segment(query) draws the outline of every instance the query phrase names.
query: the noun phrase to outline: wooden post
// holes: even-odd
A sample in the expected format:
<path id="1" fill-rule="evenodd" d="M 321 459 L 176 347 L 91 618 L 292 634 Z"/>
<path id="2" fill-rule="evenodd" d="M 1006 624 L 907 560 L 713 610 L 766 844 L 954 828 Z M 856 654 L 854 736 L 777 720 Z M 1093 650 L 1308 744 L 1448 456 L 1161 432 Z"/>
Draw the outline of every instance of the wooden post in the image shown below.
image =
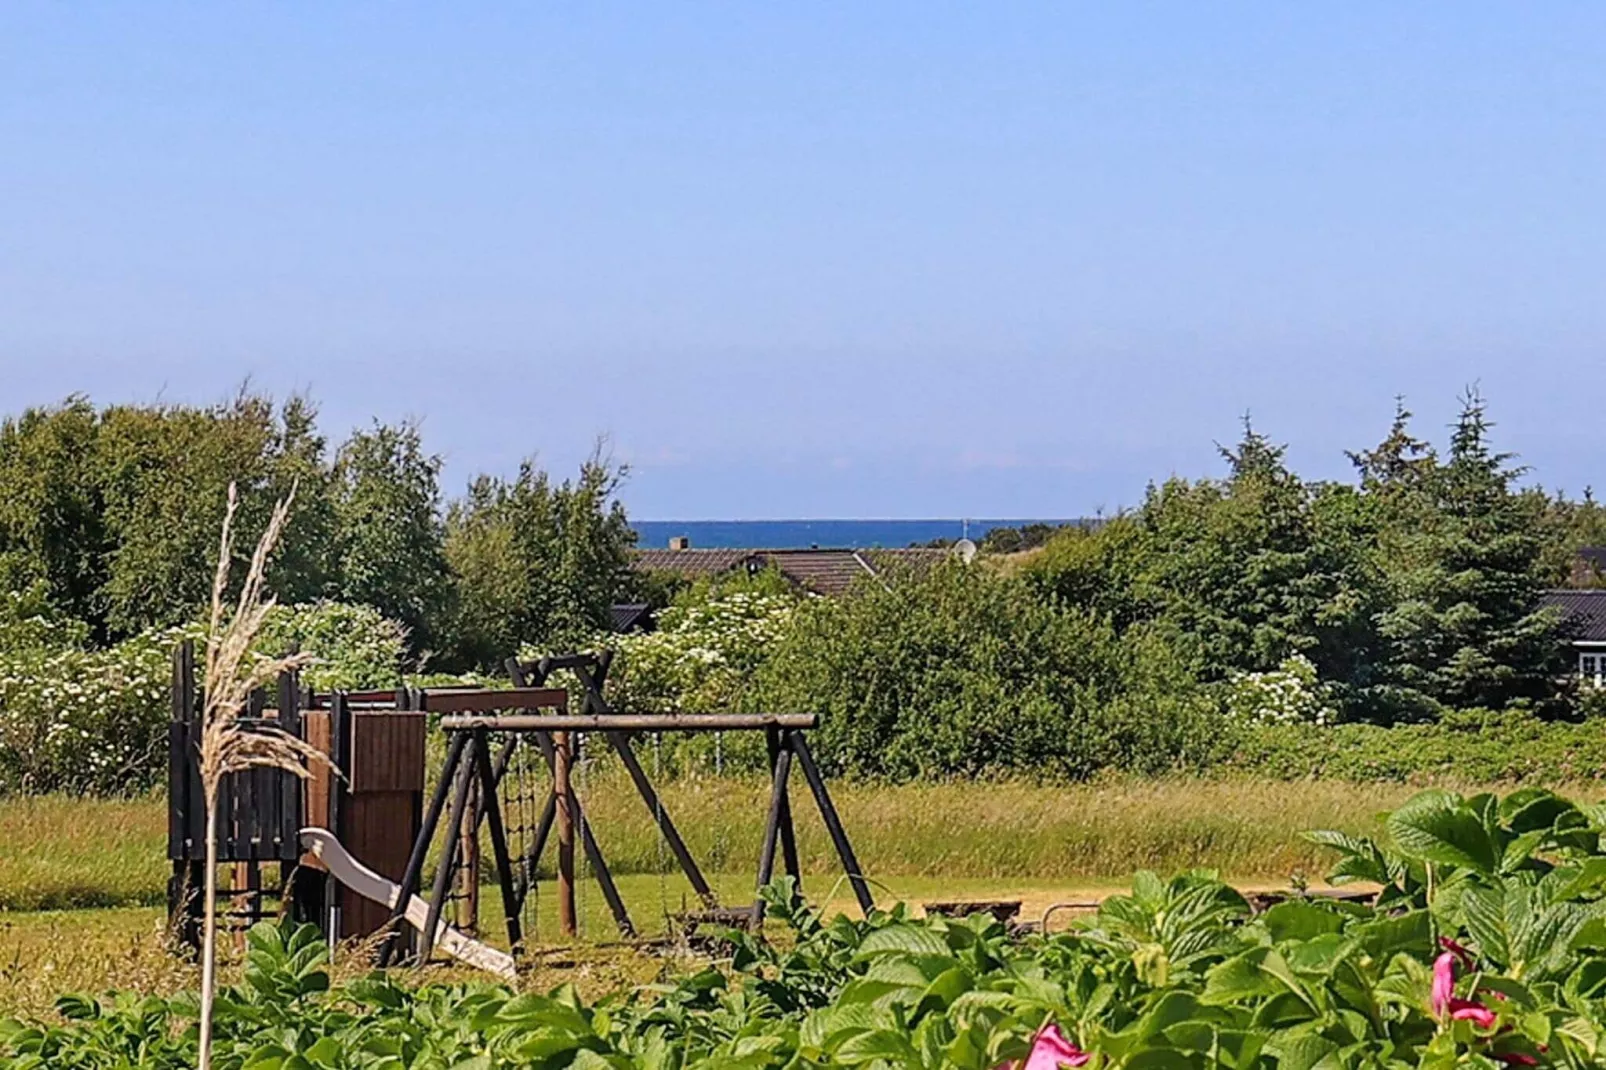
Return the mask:
<path id="1" fill-rule="evenodd" d="M 446 846 L 437 870 L 424 928 L 421 935 L 419 961 L 426 964 L 436 939 L 442 911 L 456 864 L 459 845 L 457 830 L 461 827 L 469 793 L 474 779 L 474 758 L 472 751 L 476 740 L 466 732 L 463 736 L 468 751 L 457 772 L 457 778 L 447 824 Z M 398 906 L 405 904 L 406 899 L 399 899 Z"/>
<path id="2" fill-rule="evenodd" d="M 348 771 L 351 765 L 352 741 L 351 712 L 345 695 L 338 691 L 331 694 L 328 716 L 329 732 L 329 755 L 335 769 L 343 775 L 329 777 L 328 824 L 335 837 L 345 842 L 348 826 L 346 819 L 350 804 L 350 784 Z M 326 875 L 324 904 L 326 913 L 325 929 L 332 947 L 345 935 L 342 931 L 343 914 L 340 889 L 330 876 Z"/>
<path id="3" fill-rule="evenodd" d="M 795 828 L 788 792 L 784 793 L 780 801 L 779 826 L 781 849 L 786 873 L 794 879 L 796 891 L 801 894 L 802 886 L 800 864 L 796 841 Z M 766 741 L 770 764 L 774 769 L 783 751 L 780 729 L 774 727 L 766 729 Z"/>
<path id="4" fill-rule="evenodd" d="M 380 967 L 389 966 L 396 953 L 405 921 L 405 911 L 410 898 L 418 891 L 429 847 L 441 819 L 456 771 L 459 767 L 468 737 L 467 733 L 454 733 L 451 738 L 441 776 L 424 815 L 401 880 L 399 898 L 393 907 L 385 938 L 378 957 Z"/>
<path id="5" fill-rule="evenodd" d="M 862 912 L 868 917 L 874 909 L 873 898 L 817 765 L 801 732 L 789 731 L 783 736 L 782 745 L 794 753 L 815 798 L 819 811 L 838 854 Z"/>
<path id="6" fill-rule="evenodd" d="M 772 797 L 766 823 L 756 888 L 760 893 L 773 878 L 775 858 L 788 788 L 788 778 L 793 755 L 791 749 L 783 747 L 779 751 L 774 764 Z M 764 912 L 764 900 L 760 895 L 755 898 L 753 909 L 753 919 L 755 927 L 762 923 Z"/>
<path id="7" fill-rule="evenodd" d="M 570 735 L 567 731 L 554 734 L 554 793 L 556 801 L 557 847 L 558 856 L 557 877 L 559 924 L 563 936 L 573 939 L 577 936 L 574 877 L 574 838 L 575 834 L 574 799 L 571 781 L 571 765 Z"/>
<path id="8" fill-rule="evenodd" d="M 461 839 L 462 863 L 460 870 L 462 909 L 457 925 L 461 930 L 477 936 L 479 932 L 479 874 L 481 860 L 478 831 L 485 803 L 482 782 L 478 774 L 478 762 L 476 758 L 476 773 L 462 824 L 458 832 Z M 482 736 L 474 741 L 475 752 L 489 743 Z"/>
<path id="9" fill-rule="evenodd" d="M 182 944 L 199 949 L 201 941 L 202 897 L 206 871 L 204 861 L 205 812 L 198 757 L 201 738 L 200 703 L 195 680 L 195 653 L 193 641 L 185 640 L 174 653 L 172 684 L 173 719 L 169 736 L 170 756 L 169 789 L 170 794 L 169 857 L 174 862 L 169 887 L 170 929 Z"/>

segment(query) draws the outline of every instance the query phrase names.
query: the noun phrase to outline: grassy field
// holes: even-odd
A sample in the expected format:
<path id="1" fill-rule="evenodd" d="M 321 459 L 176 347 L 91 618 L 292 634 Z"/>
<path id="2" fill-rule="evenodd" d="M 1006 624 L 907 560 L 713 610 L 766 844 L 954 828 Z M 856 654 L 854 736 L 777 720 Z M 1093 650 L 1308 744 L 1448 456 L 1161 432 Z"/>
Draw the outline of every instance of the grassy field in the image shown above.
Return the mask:
<path id="1" fill-rule="evenodd" d="M 0 1016 L 48 1014 L 61 993 L 121 989 L 169 995 L 198 985 L 197 969 L 169 952 L 163 907 L 136 906 L 107 909 L 0 912 Z M 603 946 L 619 939 L 595 882 L 582 881 L 578 891 L 582 945 L 566 945 L 559 940 L 555 899 L 549 894 L 536 899 L 534 932 L 527 934 L 533 968 L 521 978 L 521 985 L 534 992 L 571 980 L 592 996 L 672 973 L 679 960 Z M 1022 917 L 1039 918 L 1050 903 L 1086 903 L 1121 889 L 1116 884 L 1063 884 L 1050 881 L 906 876 L 877 881 L 876 896 L 883 902 L 1010 896 L 1023 900 Z M 638 873 L 619 877 L 618 884 L 640 934 L 655 937 L 667 931 L 667 915 L 695 902 L 683 878 Z M 723 903 L 750 903 L 754 889 L 751 874 L 712 874 L 710 880 Z M 822 879 L 805 888 L 830 913 L 858 909 L 845 885 Z M 482 931 L 487 942 L 507 946 L 495 895 L 487 895 L 483 903 Z M 429 972 L 440 978 L 484 979 L 469 971 L 438 965 Z M 343 972 L 361 972 L 366 965 L 353 955 L 336 962 Z M 237 975 L 237 961 L 223 968 L 225 981 Z M 1066 917 L 1056 914 L 1056 928 Z"/>
<path id="2" fill-rule="evenodd" d="M 1047 787 L 1022 784 L 839 785 L 832 789 L 866 872 L 877 877 L 1028 879 L 1064 884 L 1121 882 L 1136 869 L 1174 870 L 1207 865 L 1234 879 L 1285 881 L 1293 873 L 1319 874 L 1327 861 L 1321 850 L 1298 839 L 1301 830 L 1332 827 L 1360 833 L 1374 829 L 1378 812 L 1398 803 L 1414 790 L 1398 785 L 1353 785 L 1331 782 L 1157 781 Z M 165 803 L 160 797 L 114 800 L 47 797 L 0 799 L 0 912 L 160 904 L 165 898 Z M 742 872 L 755 864 L 765 810 L 765 784 L 747 778 L 666 783 L 663 797 L 697 858 L 712 872 Z M 627 785 L 608 779 L 589 784 L 588 814 L 611 864 L 619 874 L 653 874 L 668 867 L 667 855 L 648 813 Z M 793 791 L 804 872 L 823 876 L 836 870 L 827 839 L 806 793 Z"/>
<path id="3" fill-rule="evenodd" d="M 1025 918 L 1036 918 L 1052 902 L 1092 900 L 1124 887 L 1134 869 L 1214 868 L 1243 888 L 1285 888 L 1294 874 L 1317 880 L 1329 861 L 1324 851 L 1299 839 L 1311 827 L 1375 832 L 1379 814 L 1416 790 L 1400 785 L 1177 780 L 1066 786 L 984 783 L 904 786 L 836 785 L 833 792 L 879 901 L 1019 897 Z M 167 953 L 162 927 L 165 896 L 165 802 L 161 797 L 115 800 L 46 797 L 0 800 L 0 1012 L 45 1011 L 61 992 L 127 988 L 163 993 L 194 985 L 193 969 Z M 725 903 L 751 901 L 767 786 L 756 779 L 667 782 L 663 798 Z M 689 904 L 689 888 L 673 869 L 646 810 L 626 785 L 603 776 L 588 783 L 588 813 L 642 933 L 662 932 L 665 916 Z M 562 977 L 598 990 L 648 978 L 666 966 L 659 960 L 622 952 L 569 950 L 550 960 L 525 983 L 538 987 Z M 807 793 L 794 791 L 806 891 L 832 909 L 852 906 Z M 585 941 L 614 938 L 599 891 L 583 881 L 580 896 Z M 539 899 L 534 943 L 549 944 L 556 936 L 551 895 Z M 496 931 L 496 895 L 486 892 L 485 930 Z M 1579 797 L 1600 797 L 1599 786 L 1572 791 Z"/>
<path id="4" fill-rule="evenodd" d="M 0 798 L 0 912 L 159 904 L 165 902 L 166 799 L 152 797 L 116 800 L 47 796 Z"/>

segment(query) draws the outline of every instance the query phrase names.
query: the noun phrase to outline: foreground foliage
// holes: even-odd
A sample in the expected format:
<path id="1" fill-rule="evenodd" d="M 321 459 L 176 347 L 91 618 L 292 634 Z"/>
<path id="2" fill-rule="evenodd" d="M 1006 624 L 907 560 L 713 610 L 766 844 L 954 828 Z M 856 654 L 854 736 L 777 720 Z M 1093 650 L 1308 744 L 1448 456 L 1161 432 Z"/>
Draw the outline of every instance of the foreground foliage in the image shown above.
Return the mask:
<path id="1" fill-rule="evenodd" d="M 990 1069 L 1023 1058 L 1040 1030 L 1053 1024 L 1060 1058 L 1068 1065 L 1144 1067 L 1367 1068 L 1529 1065 L 1606 1067 L 1606 855 L 1600 844 L 1603 814 L 1538 789 L 1505 797 L 1423 792 L 1391 814 L 1378 841 L 1333 833 L 1311 835 L 1340 854 L 1334 878 L 1372 881 L 1383 889 L 1373 907 L 1318 898 L 1289 900 L 1255 916 L 1240 894 L 1203 871 L 1164 880 L 1146 872 L 1070 932 L 1021 939 L 989 918 L 913 920 L 901 907 L 866 921 L 823 920 L 799 904 L 785 883 L 766 890 L 770 911 L 793 935 L 781 943 L 733 933 L 729 963 L 587 1005 L 567 987 L 539 995 L 488 985 L 407 985 L 378 974 L 331 989 L 325 952 L 313 930 L 260 926 L 252 932 L 244 981 L 219 997 L 218 1066 L 248 1068 L 824 1067 Z M 185 1067 L 194 1059 L 194 999 L 63 997 L 59 1023 L 0 1023 L 0 1056 L 13 1068 Z"/>

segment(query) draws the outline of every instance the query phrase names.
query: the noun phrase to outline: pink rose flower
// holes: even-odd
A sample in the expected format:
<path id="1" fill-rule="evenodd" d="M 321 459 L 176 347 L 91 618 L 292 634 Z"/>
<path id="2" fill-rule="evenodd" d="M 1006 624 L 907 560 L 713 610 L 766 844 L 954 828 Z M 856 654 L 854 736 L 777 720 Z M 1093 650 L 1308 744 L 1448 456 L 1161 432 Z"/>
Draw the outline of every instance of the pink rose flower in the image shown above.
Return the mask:
<path id="1" fill-rule="evenodd" d="M 1061 1070 L 1065 1067 L 1079 1068 L 1090 1062 L 1091 1054 L 1082 1050 L 1066 1038 L 1055 1024 L 1049 1023 L 1044 1026 L 1035 1037 L 1031 1048 L 1024 1062 L 1012 1064 L 1020 1070 Z"/>
<path id="2" fill-rule="evenodd" d="M 1457 998 L 1454 994 L 1456 964 L 1468 953 L 1453 941 L 1441 940 L 1449 948 L 1441 953 L 1434 961 L 1430 1000 L 1432 1013 L 1440 1019 L 1469 1020 L 1482 1029 L 1492 1028 L 1496 1021 L 1496 1015 L 1490 1008 L 1480 1001 Z"/>
<path id="3" fill-rule="evenodd" d="M 1430 1003 L 1433 1014 L 1441 1018 L 1449 1011 L 1454 992 L 1456 953 L 1448 950 L 1440 954 L 1436 959 L 1433 966 Z"/>
<path id="4" fill-rule="evenodd" d="M 1482 1029 L 1489 1029 L 1495 1024 L 1496 1018 L 1495 1013 L 1481 1002 L 1462 999 L 1451 999 L 1449 1003 L 1450 1016 L 1452 1020 L 1469 1020 Z"/>

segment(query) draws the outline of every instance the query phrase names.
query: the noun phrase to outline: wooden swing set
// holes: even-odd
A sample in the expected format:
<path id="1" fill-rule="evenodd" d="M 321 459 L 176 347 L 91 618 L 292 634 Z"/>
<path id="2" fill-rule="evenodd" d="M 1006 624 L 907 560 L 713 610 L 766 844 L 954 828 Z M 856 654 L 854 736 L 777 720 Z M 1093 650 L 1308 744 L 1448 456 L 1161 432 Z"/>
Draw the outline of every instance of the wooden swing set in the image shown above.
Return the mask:
<path id="1" fill-rule="evenodd" d="M 802 886 L 789 786 L 794 765 L 802 772 L 859 906 L 868 915 L 874 899 L 804 734 L 818 723 L 810 714 L 619 714 L 603 696 L 612 656 L 608 651 L 508 662 L 512 688 L 399 689 L 395 691 L 313 693 L 287 673 L 274 692 L 255 695 L 243 721 L 294 733 L 330 755 L 342 777 L 317 768 L 305 782 L 279 770 L 255 769 L 225 776 L 219 801 L 219 859 L 231 873 L 225 921 L 243 927 L 279 912 L 318 924 L 332 941 L 384 933 L 378 962 L 426 961 L 435 948 L 504 975 L 512 972 L 513 958 L 476 941 L 480 830 L 488 836 L 510 947 L 517 956 L 526 942 L 525 918 L 543 856 L 552 844 L 559 929 L 566 939 L 579 935 L 576 862 L 582 856 L 622 937 L 635 940 L 637 931 L 583 806 L 586 743 L 598 735 L 615 753 L 703 909 L 690 921 L 754 927 L 763 920 L 764 900 L 757 894 L 749 907 L 723 908 L 633 749 L 642 734 L 764 732 L 771 788 L 754 886 L 761 891 L 781 868 Z M 174 655 L 169 791 L 170 921 L 181 941 L 198 942 L 204 844 L 197 746 L 202 730 L 193 645 L 185 643 Z M 425 803 L 428 722 L 436 718 L 446 737 L 446 760 Z M 569 713 L 569 691 L 547 685 L 560 670 L 571 673 L 580 693 L 580 712 Z M 421 886 L 433 850 L 437 859 L 428 889 Z M 444 912 L 450 903 L 459 908 L 454 929 Z"/>
<path id="2" fill-rule="evenodd" d="M 427 707 L 449 713 L 439 721 L 448 738 L 446 758 L 400 881 L 389 932 L 378 959 L 385 966 L 401 955 L 399 935 L 410 898 L 419 891 L 429 853 L 445 818 L 446 837 L 433 876 L 419 957 L 427 960 L 455 879 L 468 853 L 477 851 L 481 823 L 488 834 L 510 944 L 516 951 L 524 945 L 523 917 L 542 855 L 554 840 L 557 907 L 560 931 L 565 938 L 577 936 L 576 846 L 584 856 L 621 936 L 631 940 L 638 933 L 589 822 L 574 780 L 587 736 L 600 735 L 616 754 L 709 919 L 755 927 L 763 918 L 763 898 L 738 911 L 724 910 L 634 751 L 633 738 L 644 733 L 690 733 L 765 732 L 772 787 L 757 870 L 756 888 L 761 889 L 775 876 L 778 853 L 785 872 L 800 884 L 801 875 L 788 786 L 793 765 L 801 770 L 860 907 L 867 913 L 875 909 L 871 892 L 804 735 L 819 719 L 809 714 L 618 714 L 602 693 L 612 656 L 606 651 L 508 662 L 514 689 L 500 692 L 431 692 Z M 534 748 L 552 781 L 522 850 L 514 851 L 504 810 L 503 789 L 521 749 Z M 581 713 L 568 713 L 569 692 L 545 685 L 561 669 L 572 673 L 582 692 Z"/>

